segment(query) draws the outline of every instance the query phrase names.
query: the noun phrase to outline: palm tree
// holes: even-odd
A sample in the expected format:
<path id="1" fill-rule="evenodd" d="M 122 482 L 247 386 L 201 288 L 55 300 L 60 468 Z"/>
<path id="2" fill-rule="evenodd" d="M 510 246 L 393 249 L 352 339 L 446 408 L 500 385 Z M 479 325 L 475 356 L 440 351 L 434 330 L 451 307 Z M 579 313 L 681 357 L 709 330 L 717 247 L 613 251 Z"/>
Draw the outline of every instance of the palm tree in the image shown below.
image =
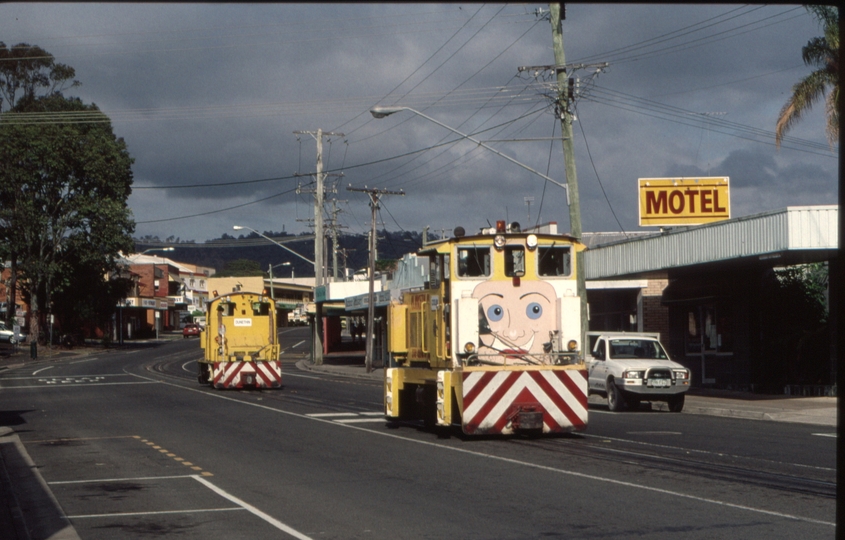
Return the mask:
<path id="1" fill-rule="evenodd" d="M 779 147 L 785 134 L 818 99 L 824 96 L 829 87 L 831 91 L 826 95 L 825 103 L 827 122 L 826 132 L 829 143 L 833 146 L 838 139 L 839 129 L 838 105 L 839 101 L 839 19 L 838 8 L 831 6 L 810 5 L 805 7 L 823 24 L 824 36 L 811 39 L 802 49 L 802 56 L 805 64 L 814 66 L 818 68 L 794 85 L 792 94 L 780 112 L 776 127 L 776 143 Z"/>

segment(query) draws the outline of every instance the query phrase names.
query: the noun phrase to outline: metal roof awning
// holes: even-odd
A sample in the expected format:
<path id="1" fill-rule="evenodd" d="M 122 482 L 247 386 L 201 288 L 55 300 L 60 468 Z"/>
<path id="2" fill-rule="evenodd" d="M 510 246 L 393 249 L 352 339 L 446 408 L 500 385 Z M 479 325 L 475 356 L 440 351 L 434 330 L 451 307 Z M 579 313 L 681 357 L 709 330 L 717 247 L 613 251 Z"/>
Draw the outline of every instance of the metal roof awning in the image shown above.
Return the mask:
<path id="1" fill-rule="evenodd" d="M 729 261 L 743 261 L 772 266 L 781 266 L 823 261 L 832 258 L 838 250 L 838 205 L 824 205 L 820 206 L 790 207 L 780 210 L 693 227 L 686 227 L 594 247 L 584 253 L 586 280 L 641 277 L 653 272 L 694 267 Z"/>

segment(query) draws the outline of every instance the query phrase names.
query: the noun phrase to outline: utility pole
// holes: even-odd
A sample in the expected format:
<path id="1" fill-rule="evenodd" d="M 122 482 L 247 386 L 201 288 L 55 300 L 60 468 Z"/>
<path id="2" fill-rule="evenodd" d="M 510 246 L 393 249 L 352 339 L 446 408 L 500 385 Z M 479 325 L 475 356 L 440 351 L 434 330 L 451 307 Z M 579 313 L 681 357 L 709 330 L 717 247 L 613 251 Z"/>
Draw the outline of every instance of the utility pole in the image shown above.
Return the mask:
<path id="1" fill-rule="evenodd" d="M 572 121 L 572 105 L 574 101 L 574 79 L 569 78 L 566 67 L 561 20 L 565 17 L 563 5 L 559 3 L 550 3 L 550 20 L 552 28 L 553 43 L 558 89 L 556 108 L 560 118 L 562 131 L 562 141 L 568 190 L 570 226 L 572 236 L 578 241 L 582 241 L 582 232 L 579 191 L 574 156 Z M 587 303 L 584 261 L 583 252 L 575 252 L 576 268 L 577 293 L 581 301 L 581 336 L 582 352 L 588 345 L 584 338 L 588 329 Z"/>
<path id="2" fill-rule="evenodd" d="M 322 154 L 323 150 L 323 137 L 329 137 L 333 136 L 344 137 L 343 133 L 324 132 L 319 128 L 316 132 L 306 131 L 295 131 L 294 134 L 308 134 L 315 138 L 317 144 L 316 163 L 316 181 L 314 210 L 315 228 L 314 250 L 315 254 L 315 294 L 317 288 L 324 285 L 323 277 L 325 264 L 323 256 L 324 248 L 324 239 L 322 214 L 324 195 L 323 189 L 324 179 Z M 313 348 L 315 364 L 322 364 L 323 356 L 322 321 L 322 310 L 318 302 L 315 318 L 315 323 Z"/>
<path id="3" fill-rule="evenodd" d="M 367 328 L 366 343 L 365 364 L 367 373 L 372 372 L 372 357 L 374 313 L 374 281 L 375 259 L 375 251 L 377 216 L 378 202 L 381 195 L 400 195 L 404 196 L 404 191 L 390 191 L 386 189 L 368 188 L 365 185 L 363 189 L 353 188 L 350 184 L 347 190 L 367 193 L 371 199 L 372 219 L 369 252 L 369 260 L 368 271 L 369 275 L 368 306 Z"/>
<path id="4" fill-rule="evenodd" d="M 334 279 L 337 280 L 339 276 L 338 257 L 338 253 L 339 249 L 338 244 L 338 230 L 343 227 L 337 222 L 337 214 L 343 211 L 337 208 L 337 198 L 331 200 L 332 206 L 330 231 L 332 239 L 332 256 L 333 260 L 332 265 L 332 274 Z"/>

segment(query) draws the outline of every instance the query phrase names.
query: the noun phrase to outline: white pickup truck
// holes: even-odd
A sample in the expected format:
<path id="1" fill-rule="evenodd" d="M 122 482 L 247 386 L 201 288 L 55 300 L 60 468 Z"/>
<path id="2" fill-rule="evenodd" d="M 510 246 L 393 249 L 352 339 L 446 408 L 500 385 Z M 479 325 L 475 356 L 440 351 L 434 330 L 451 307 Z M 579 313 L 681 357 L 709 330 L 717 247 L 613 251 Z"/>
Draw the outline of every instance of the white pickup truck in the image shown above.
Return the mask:
<path id="1" fill-rule="evenodd" d="M 657 333 L 632 333 L 588 332 L 589 341 L 594 344 L 587 360 L 589 395 L 596 394 L 606 397 L 609 410 L 618 411 L 628 408 L 636 410 L 642 401 L 666 401 L 671 412 L 679 412 L 683 409 L 685 394 L 690 389 L 690 371 L 680 364 L 671 360 L 661 344 Z"/>

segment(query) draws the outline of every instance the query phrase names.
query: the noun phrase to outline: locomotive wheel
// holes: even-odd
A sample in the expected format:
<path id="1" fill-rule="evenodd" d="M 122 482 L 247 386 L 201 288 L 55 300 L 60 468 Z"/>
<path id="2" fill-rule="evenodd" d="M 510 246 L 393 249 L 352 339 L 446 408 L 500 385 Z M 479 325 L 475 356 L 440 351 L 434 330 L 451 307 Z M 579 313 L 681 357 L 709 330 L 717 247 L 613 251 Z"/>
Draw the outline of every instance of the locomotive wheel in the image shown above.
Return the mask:
<path id="1" fill-rule="evenodd" d="M 209 377 L 210 374 L 208 364 L 198 362 L 198 382 L 203 385 L 207 384 L 211 384 Z"/>

